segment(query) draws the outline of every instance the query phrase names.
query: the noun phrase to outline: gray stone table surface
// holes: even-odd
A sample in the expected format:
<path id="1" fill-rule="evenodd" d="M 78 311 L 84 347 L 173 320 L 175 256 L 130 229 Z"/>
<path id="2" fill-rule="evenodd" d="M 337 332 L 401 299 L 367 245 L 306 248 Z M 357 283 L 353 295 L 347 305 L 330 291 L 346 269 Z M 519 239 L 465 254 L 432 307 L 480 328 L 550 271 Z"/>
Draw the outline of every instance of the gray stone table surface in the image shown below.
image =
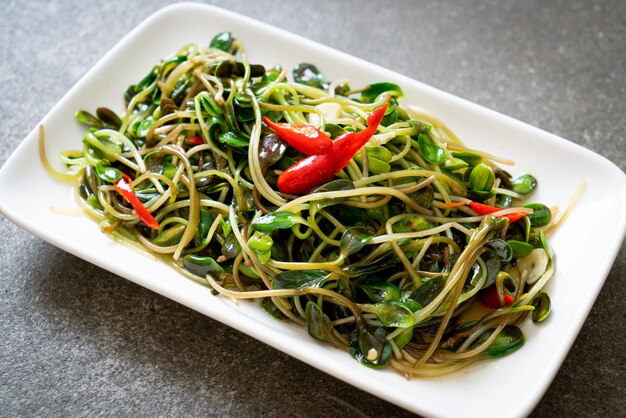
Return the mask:
<path id="1" fill-rule="evenodd" d="M 0 215 L 0 410 L 4 416 L 78 416 L 82 415 L 153 416 L 411 416 L 406 411 L 367 394 L 217 322 L 66 253 L 26 233 Z M 619 0 L 591 1 L 339 1 L 303 0 L 286 2 L 237 0 L 207 2 L 244 14 L 381 65 L 566 138 L 600 154 L 626 170 L 626 2 Z M 0 9 L 0 112 L 1 118 L 0 165 L 34 126 L 77 80 L 132 28 L 168 1 L 3 0 Z M 617 260 L 574 346 L 533 416 L 623 416 L 626 411 L 625 339 L 626 253 L 622 244 Z"/>

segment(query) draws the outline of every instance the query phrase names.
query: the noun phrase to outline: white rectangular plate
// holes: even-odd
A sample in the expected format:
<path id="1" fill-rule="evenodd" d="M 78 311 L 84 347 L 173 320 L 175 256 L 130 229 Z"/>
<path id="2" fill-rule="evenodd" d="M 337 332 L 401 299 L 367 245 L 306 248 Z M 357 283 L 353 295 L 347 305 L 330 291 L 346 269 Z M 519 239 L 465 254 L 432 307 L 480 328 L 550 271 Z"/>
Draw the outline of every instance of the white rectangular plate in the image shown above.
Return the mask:
<path id="1" fill-rule="evenodd" d="M 360 365 L 344 352 L 316 342 L 300 329 L 274 320 L 250 303 L 235 304 L 226 298 L 213 296 L 208 289 L 186 279 L 158 262 L 115 243 L 100 232 L 96 224 L 83 216 L 64 216 L 50 212 L 50 206 L 75 207 L 69 187 L 50 178 L 41 165 L 37 153 L 37 133 L 34 129 L 0 170 L 0 211 L 19 226 L 62 249 L 233 327 L 334 376 L 395 404 L 423 415 L 446 417 L 497 417 L 525 415 L 532 410 L 550 383 L 581 327 L 613 263 L 626 229 L 626 175 L 609 161 L 568 141 L 377 66 L 259 22 L 213 7 L 194 4 L 180 4 L 163 9 L 151 16 L 128 35 L 73 87 L 42 121 L 46 128 L 47 153 L 60 169 L 60 164 L 54 156 L 63 150 L 79 148 L 84 129 L 72 120 L 77 108 L 93 109 L 100 105 L 122 111 L 122 94 L 127 86 L 141 79 L 154 64 L 189 42 L 207 43 L 218 32 L 227 30 L 243 41 L 251 61 L 271 66 L 278 63 L 289 69 L 299 62 L 313 62 L 331 79 L 350 78 L 353 87 L 379 81 L 391 81 L 401 85 L 406 95 L 404 103 L 417 105 L 439 116 L 470 146 L 501 156 L 514 158 L 517 164 L 510 171 L 515 174 L 531 172 L 540 180 L 540 186 L 532 200 L 565 208 L 581 177 L 588 185 L 571 216 L 550 240 L 558 257 L 558 271 L 548 289 L 553 305 L 552 316 L 542 325 L 524 324 L 527 345 L 513 355 L 443 378 L 427 380 L 406 380 L 391 369 L 374 371 Z"/>

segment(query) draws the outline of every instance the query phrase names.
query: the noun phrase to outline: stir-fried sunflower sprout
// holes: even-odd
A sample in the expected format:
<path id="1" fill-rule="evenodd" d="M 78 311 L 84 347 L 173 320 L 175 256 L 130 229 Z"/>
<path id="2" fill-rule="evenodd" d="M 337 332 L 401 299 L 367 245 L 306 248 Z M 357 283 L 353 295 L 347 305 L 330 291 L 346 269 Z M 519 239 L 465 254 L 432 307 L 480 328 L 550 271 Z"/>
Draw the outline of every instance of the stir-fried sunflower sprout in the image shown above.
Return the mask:
<path id="1" fill-rule="evenodd" d="M 301 64 L 296 69 L 270 68 L 248 62 L 243 44 L 227 32 L 218 34 L 209 45 L 190 44 L 154 66 L 147 76 L 123 92 L 127 108 L 119 115 L 107 108 L 98 108 L 94 114 L 79 109 L 76 120 L 90 127 L 83 138 L 82 149 L 60 155 L 70 172 L 56 173 L 45 158 L 42 130 L 39 150 L 46 168 L 60 180 L 74 181 L 78 204 L 99 223 L 101 230 L 123 244 L 158 257 L 177 271 L 225 296 L 240 299 L 260 299 L 262 308 L 274 317 L 305 327 L 312 337 L 348 350 L 359 363 L 375 368 L 391 365 L 407 376 L 435 376 L 449 373 L 480 359 L 505 355 L 518 349 L 525 341 L 518 324 L 530 314 L 537 323 L 548 317 L 550 301 L 542 289 L 555 272 L 554 255 L 542 230 L 551 227 L 552 211 L 541 203 L 524 206 L 523 199 L 537 187 L 537 179 L 528 174 L 513 178 L 499 166 L 513 162 L 465 147 L 442 121 L 415 106 L 402 106 L 402 87 L 384 81 L 355 89 L 346 81 L 329 82 L 312 64 Z M 316 156 L 301 154 L 305 133 L 329 138 Z M 293 142 L 285 140 L 269 127 L 272 121 L 277 129 L 295 131 Z M 280 191 L 292 187 L 304 189 L 292 196 Z"/>

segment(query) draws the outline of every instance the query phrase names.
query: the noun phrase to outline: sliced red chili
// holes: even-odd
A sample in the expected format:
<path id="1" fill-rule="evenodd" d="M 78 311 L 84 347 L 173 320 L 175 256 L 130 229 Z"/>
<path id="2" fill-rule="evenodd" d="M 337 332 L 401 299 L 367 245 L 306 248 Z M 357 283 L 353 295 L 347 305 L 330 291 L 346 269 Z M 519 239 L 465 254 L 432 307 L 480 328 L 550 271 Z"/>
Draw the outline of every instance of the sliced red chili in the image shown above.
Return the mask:
<path id="1" fill-rule="evenodd" d="M 316 155 L 328 153 L 332 150 L 332 140 L 323 132 L 311 125 L 301 124 L 275 123 L 264 116 L 263 121 L 279 135 L 284 140 L 290 145 L 299 151 L 307 155 Z"/>
<path id="2" fill-rule="evenodd" d="M 374 110 L 367 120 L 368 127 L 358 132 L 349 132 L 339 136 L 332 143 L 332 148 L 328 153 L 308 156 L 290 167 L 279 176 L 277 185 L 280 191 L 287 194 L 303 194 L 332 180 L 337 172 L 341 171 L 353 157 L 368 141 L 375 133 L 383 117 L 388 104 L 388 103 Z"/>
<path id="3" fill-rule="evenodd" d="M 480 215 L 488 215 L 503 209 L 495 207 L 476 202 L 469 202 L 469 206 L 477 213 Z M 514 212 L 509 214 L 499 215 L 495 217 L 504 217 L 508 218 L 510 223 L 512 223 L 524 217 L 526 214 L 522 212 Z"/>
<path id="4" fill-rule="evenodd" d="M 122 173 L 122 177 L 115 183 L 116 189 L 132 206 L 140 220 L 146 224 L 149 227 L 153 229 L 159 229 L 160 227 L 156 220 L 137 197 L 130 183 L 132 181 L 128 175 Z"/>
<path id="5" fill-rule="evenodd" d="M 376 109 L 368 116 L 367 120 L 368 126 L 364 129 L 358 132 L 349 132 L 339 136 L 333 142 L 333 148 L 332 152 L 335 156 L 335 172 L 341 171 L 350 161 L 354 156 L 369 140 L 376 132 L 388 106 L 386 102 L 384 105 Z"/>
<path id="6" fill-rule="evenodd" d="M 314 155 L 304 158 L 283 172 L 278 178 L 277 184 L 278 188 L 282 193 L 289 194 L 302 194 L 307 192 L 316 187 L 331 181 L 334 177 L 336 172 L 334 163 L 335 157 L 331 152 L 330 154 Z"/>
<path id="7" fill-rule="evenodd" d="M 205 142 L 202 137 L 198 136 L 192 136 L 187 138 L 187 141 L 192 144 L 196 145 L 200 145 L 205 144 Z"/>
<path id="8" fill-rule="evenodd" d="M 479 297 L 483 305 L 489 308 L 494 309 L 498 309 L 502 307 L 498 295 L 497 289 L 494 285 L 492 287 L 482 291 L 481 292 Z M 514 297 L 506 293 L 505 292 L 503 296 L 504 300 L 506 306 L 511 305 L 514 301 Z"/>

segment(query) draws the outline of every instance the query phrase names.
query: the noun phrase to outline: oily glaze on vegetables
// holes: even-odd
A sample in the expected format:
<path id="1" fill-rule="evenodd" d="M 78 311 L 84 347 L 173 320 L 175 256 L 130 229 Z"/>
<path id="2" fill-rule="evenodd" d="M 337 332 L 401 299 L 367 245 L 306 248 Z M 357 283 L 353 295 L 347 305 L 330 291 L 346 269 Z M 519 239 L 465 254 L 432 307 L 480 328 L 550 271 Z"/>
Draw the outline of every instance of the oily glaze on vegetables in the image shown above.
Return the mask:
<path id="1" fill-rule="evenodd" d="M 530 173 L 514 178 L 499 166 L 511 162 L 465 146 L 444 123 L 419 108 L 402 104 L 402 87 L 385 81 L 355 88 L 346 81 L 330 82 L 313 64 L 302 64 L 291 70 L 249 62 L 241 42 L 226 32 L 218 34 L 208 45 L 191 44 L 154 66 L 147 75 L 124 91 L 125 111 L 118 113 L 102 106 L 93 114 L 79 109 L 76 120 L 90 127 L 83 138 L 81 150 L 61 154 L 71 172 L 56 177 L 76 180 L 79 205 L 99 222 L 102 231 L 128 246 L 155 254 L 185 276 L 230 297 L 260 299 L 262 308 L 274 317 L 304 327 L 312 337 L 349 351 L 358 362 L 376 369 L 390 364 L 407 376 L 437 376 L 457 370 L 477 360 L 509 354 L 522 346 L 525 339 L 518 325 L 527 317 L 541 323 L 550 313 L 550 298 L 542 290 L 555 271 L 554 255 L 545 236 L 554 223 L 551 210 L 540 203 L 524 201 L 539 184 Z"/>

